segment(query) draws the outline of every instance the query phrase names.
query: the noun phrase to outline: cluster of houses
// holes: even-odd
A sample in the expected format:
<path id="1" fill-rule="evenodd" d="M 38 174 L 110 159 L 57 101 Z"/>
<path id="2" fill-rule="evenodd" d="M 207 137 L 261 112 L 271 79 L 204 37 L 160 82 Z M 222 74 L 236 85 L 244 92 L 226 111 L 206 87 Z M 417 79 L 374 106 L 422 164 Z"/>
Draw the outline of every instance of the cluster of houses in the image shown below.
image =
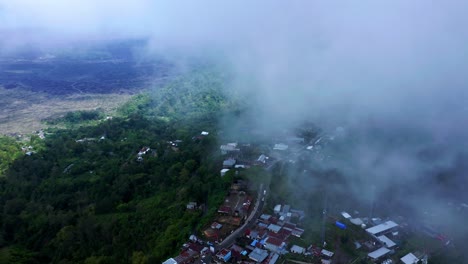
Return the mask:
<path id="1" fill-rule="evenodd" d="M 400 240 L 399 224 L 391 220 L 383 221 L 379 218 L 373 218 L 368 221 L 372 226 L 368 227 L 361 218 L 352 218 L 350 214 L 342 212 L 342 216 L 353 224 L 362 226 L 371 239 L 363 244 L 365 248 L 370 251 L 367 255 L 369 259 L 376 263 L 392 264 L 393 260 L 389 256 L 395 253 L 398 247 L 398 243 L 394 241 Z M 420 259 L 422 260 L 426 258 L 423 256 L 417 257 L 412 252 L 400 258 L 402 264 L 412 264 L 417 263 Z M 356 241 L 356 248 L 361 248 L 361 244 Z"/>
<path id="2" fill-rule="evenodd" d="M 273 264 L 277 262 L 281 255 L 289 253 L 298 254 L 311 255 L 316 253 L 317 249 L 311 246 L 306 248 L 296 245 L 290 245 L 290 237 L 296 237 L 300 238 L 305 231 L 292 222 L 299 222 L 303 219 L 305 215 L 303 211 L 293 209 L 288 205 L 276 205 L 274 209 L 274 215 L 264 214 L 260 215 L 255 224 L 251 229 L 245 230 L 245 238 L 244 242 L 249 242 L 243 247 L 235 244 L 227 248 L 221 249 L 216 255 L 216 261 L 219 263 L 227 262 L 248 263 L 254 263 Z M 322 259 L 322 263 L 330 263 L 334 253 L 324 249 L 318 249 L 318 254 Z"/>
<path id="3" fill-rule="evenodd" d="M 170 258 L 163 262 L 163 264 L 184 264 L 193 263 L 202 256 L 202 257 L 210 252 L 214 252 L 214 248 L 207 246 L 209 245 L 205 246 L 203 241 L 199 239 L 194 235 L 191 235 L 188 242 L 184 244 L 180 253 L 176 257 Z"/>

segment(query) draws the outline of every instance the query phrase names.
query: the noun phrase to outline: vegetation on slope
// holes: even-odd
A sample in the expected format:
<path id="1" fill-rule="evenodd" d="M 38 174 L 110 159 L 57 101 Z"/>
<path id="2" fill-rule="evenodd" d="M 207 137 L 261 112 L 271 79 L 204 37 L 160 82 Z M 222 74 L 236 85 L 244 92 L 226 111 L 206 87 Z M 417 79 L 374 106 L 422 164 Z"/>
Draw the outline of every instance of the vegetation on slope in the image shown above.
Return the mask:
<path id="1" fill-rule="evenodd" d="M 1 231 L 0 244 L 0 262 L 16 263 L 155 263 L 177 253 L 181 245 L 191 233 L 196 232 L 200 222 L 206 222 L 222 200 L 230 181 L 229 177 L 220 178 L 218 172 L 219 161 L 212 154 L 216 144 L 216 117 L 213 113 L 223 108 L 227 101 L 221 95 L 217 81 L 212 82 L 209 74 L 202 77 L 190 75 L 188 81 L 183 78 L 150 96 L 141 94 L 121 109 L 122 116 L 91 126 L 84 126 L 76 129 L 54 130 L 52 135 L 46 138 L 42 150 L 30 156 L 22 156 L 13 162 L 0 180 Z M 185 206 L 190 200 L 206 204 L 206 211 L 187 211 Z M 142 156 L 143 161 L 137 161 L 137 153 L 144 147 L 149 147 L 153 150 Z M 169 145 L 168 140 L 182 140 L 177 149 Z M 196 138 L 202 130 L 211 131 L 210 135 L 203 138 Z M 83 112 L 69 117 L 74 118 L 82 119 Z M 190 86 L 179 87 L 178 83 L 190 83 Z M 189 111 L 194 107 L 198 108 L 195 114 Z"/>

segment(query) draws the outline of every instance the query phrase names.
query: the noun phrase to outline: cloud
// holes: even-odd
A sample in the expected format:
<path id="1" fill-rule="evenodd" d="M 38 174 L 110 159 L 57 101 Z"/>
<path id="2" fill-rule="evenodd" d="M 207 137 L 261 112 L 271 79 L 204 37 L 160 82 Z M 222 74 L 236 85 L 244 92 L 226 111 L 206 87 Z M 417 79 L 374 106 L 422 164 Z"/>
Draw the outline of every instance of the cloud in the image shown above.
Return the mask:
<path id="1" fill-rule="evenodd" d="M 468 3 L 461 1 L 201 1 L 100 0 L 41 1 L 25 0 L 0 0 L 0 29 L 7 37 L 1 40 L 3 48 L 29 43 L 46 46 L 76 41 L 95 41 L 111 39 L 140 38 L 148 39 L 148 54 L 171 52 L 204 55 L 216 55 L 229 63 L 235 79 L 229 88 L 249 95 L 250 105 L 255 106 L 256 125 L 268 129 L 273 123 L 286 128 L 305 120 L 312 120 L 330 132 L 337 126 L 344 126 L 350 134 L 357 138 L 348 156 L 325 165 L 339 168 L 364 180 L 373 179 L 381 191 L 395 184 L 413 184 L 435 169 L 453 167 L 461 152 L 466 150 L 468 130 L 468 91 L 467 87 L 468 57 L 468 18 L 465 13 Z M 439 153 L 436 160 L 421 160 L 420 153 L 429 150 Z M 423 192 L 435 193 L 436 188 L 435 183 Z M 350 186 L 358 194 L 363 186 Z M 397 138 L 398 144 L 387 141 Z M 434 194 L 432 200 L 439 198 Z"/>

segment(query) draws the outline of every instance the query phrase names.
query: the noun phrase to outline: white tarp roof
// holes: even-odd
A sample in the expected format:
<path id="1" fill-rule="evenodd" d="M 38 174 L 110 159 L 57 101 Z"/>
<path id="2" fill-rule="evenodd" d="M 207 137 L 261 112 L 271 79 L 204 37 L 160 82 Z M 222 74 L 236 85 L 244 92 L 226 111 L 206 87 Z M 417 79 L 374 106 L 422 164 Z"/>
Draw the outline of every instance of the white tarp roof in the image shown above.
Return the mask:
<path id="1" fill-rule="evenodd" d="M 361 220 L 363 219 L 357 218 L 351 218 L 348 220 L 351 220 L 349 221 L 355 225 L 358 225 L 359 226 L 365 223 Z"/>
<path id="2" fill-rule="evenodd" d="M 173 258 L 171 258 L 162 263 L 165 264 L 177 264 L 177 260 L 176 262 Z"/>
<path id="3" fill-rule="evenodd" d="M 401 261 L 406 264 L 413 264 L 418 262 L 419 260 L 414 254 L 410 253 L 401 258 Z"/>
<path id="4" fill-rule="evenodd" d="M 346 212 L 341 212 L 341 215 L 346 219 L 352 218 L 351 217 L 351 215 Z"/>
<path id="5" fill-rule="evenodd" d="M 378 238 L 381 242 L 385 243 L 386 247 L 390 248 L 396 245 L 396 243 L 394 242 L 386 236 L 384 235 L 380 236 Z"/>
<path id="6" fill-rule="evenodd" d="M 372 234 L 375 235 L 386 231 L 398 226 L 399 225 L 392 221 L 388 221 L 386 222 L 373 227 L 366 229 L 367 232 Z"/>
<path id="7" fill-rule="evenodd" d="M 389 253 L 390 251 L 390 250 L 384 247 L 382 247 L 368 254 L 369 257 L 373 259 L 377 259 Z"/>

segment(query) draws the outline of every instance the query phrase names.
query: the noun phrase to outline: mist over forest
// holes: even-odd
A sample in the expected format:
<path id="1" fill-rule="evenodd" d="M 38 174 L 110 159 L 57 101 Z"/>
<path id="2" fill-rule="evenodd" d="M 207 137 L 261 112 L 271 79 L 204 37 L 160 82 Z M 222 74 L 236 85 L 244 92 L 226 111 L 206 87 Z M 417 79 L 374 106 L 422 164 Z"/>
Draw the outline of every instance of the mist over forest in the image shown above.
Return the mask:
<path id="1" fill-rule="evenodd" d="M 0 0 L 0 71 L 6 71 L 12 64 L 6 61 L 16 58 L 38 62 L 38 57 L 51 56 L 55 59 L 78 60 L 91 54 L 99 60 L 120 58 L 124 62 L 117 73 L 126 71 L 129 75 L 123 78 L 100 74 L 106 64 L 100 64 L 96 74 L 105 85 L 89 86 L 84 90 L 114 91 L 112 87 L 117 86 L 127 89 L 138 86 L 147 86 L 154 100 L 164 101 L 171 96 L 161 96 L 158 91 L 173 79 L 179 84 L 187 82 L 176 79 L 198 67 L 214 71 L 219 78 L 209 82 L 222 90 L 218 96 L 236 101 L 221 112 L 210 111 L 219 131 L 220 143 L 242 135 L 247 144 L 267 138 L 279 139 L 285 136 L 304 136 L 304 127 L 313 130 L 313 136 L 306 137 L 310 146 L 321 139 L 320 151 L 295 156 L 293 161 L 296 166 L 287 166 L 288 186 L 295 197 L 309 197 L 311 190 L 326 191 L 338 205 L 344 199 L 342 210 L 359 210 L 365 216 L 401 217 L 415 225 L 429 225 L 452 237 L 457 247 L 467 249 L 463 242 L 468 236 L 466 221 L 468 213 L 468 79 L 468 18 L 466 14 L 468 2 L 393 1 L 380 2 L 372 1 L 346 2 L 340 1 L 256 1 L 252 2 L 188 1 L 157 2 L 148 0 L 128 1 L 62 1 Z M 197 112 L 200 105 L 181 102 L 183 113 Z M 61 80 L 62 76 L 48 75 L 63 87 L 74 82 Z M 0 76 L 2 87 L 13 82 L 11 76 Z M 34 86 L 38 83 L 18 80 L 17 84 Z M 159 106 L 158 111 L 169 111 L 170 105 Z M 179 94 L 189 94 L 188 90 L 181 89 Z M 303 199 L 304 206 L 314 201 Z M 87 71 L 89 66 L 79 64 Z"/>

